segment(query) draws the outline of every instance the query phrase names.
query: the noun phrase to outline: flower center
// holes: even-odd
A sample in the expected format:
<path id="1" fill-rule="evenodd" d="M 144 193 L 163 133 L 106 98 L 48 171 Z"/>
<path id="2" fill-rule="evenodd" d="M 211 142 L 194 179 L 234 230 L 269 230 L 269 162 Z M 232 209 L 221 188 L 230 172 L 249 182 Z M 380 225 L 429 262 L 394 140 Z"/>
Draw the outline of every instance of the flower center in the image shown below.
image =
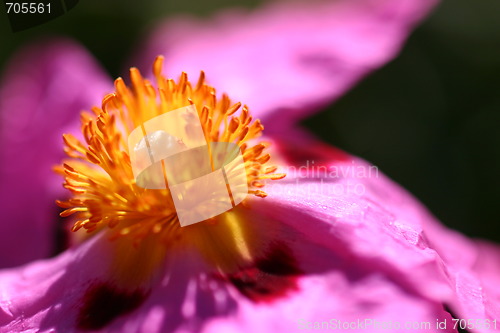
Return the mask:
<path id="1" fill-rule="evenodd" d="M 65 151 L 69 158 L 56 170 L 65 177 L 64 187 L 71 191 L 72 196 L 69 200 L 56 202 L 61 207 L 65 209 L 60 216 L 74 215 L 76 219 L 72 231 L 84 229 L 90 234 L 109 227 L 112 238 L 131 237 L 136 244 L 149 236 L 167 243 L 183 237 L 185 229 L 181 229 L 171 190 L 167 187 L 158 189 L 145 188 L 137 183 L 127 139 L 136 128 L 140 128 L 145 122 L 183 107 L 194 106 L 199 116 L 185 121 L 200 122 L 207 144 L 220 142 L 231 143 L 239 147 L 243 159 L 244 171 L 249 193 L 259 197 L 268 195 L 260 188 L 265 187 L 265 180 L 283 178 L 285 174 L 275 174 L 276 167 L 266 165 L 271 156 L 265 152 L 267 144 L 263 142 L 251 145 L 250 141 L 262 135 L 263 127 L 259 120 L 253 120 L 247 107 L 239 103 L 233 104 L 227 95 L 217 97 L 215 89 L 207 84 L 203 71 L 194 87 L 188 80 L 186 73 L 182 73 L 178 82 L 164 77 L 161 73 L 163 60 L 161 56 L 155 60 L 153 68 L 156 85 L 143 78 L 136 68 L 130 68 L 131 88 L 119 77 L 115 82 L 116 91 L 104 97 L 101 108 L 97 107 L 92 108 L 92 113 L 85 112 L 81 114 L 83 141 L 69 134 L 64 135 Z M 138 142 L 134 149 L 142 153 L 153 145 L 158 144 L 183 147 L 184 142 L 161 131 L 156 131 L 145 136 L 143 140 Z M 198 230 L 225 222 L 233 236 L 241 233 L 236 208 L 226 213 L 204 220 Z M 240 252 L 245 253 L 244 246 L 240 246 Z"/>

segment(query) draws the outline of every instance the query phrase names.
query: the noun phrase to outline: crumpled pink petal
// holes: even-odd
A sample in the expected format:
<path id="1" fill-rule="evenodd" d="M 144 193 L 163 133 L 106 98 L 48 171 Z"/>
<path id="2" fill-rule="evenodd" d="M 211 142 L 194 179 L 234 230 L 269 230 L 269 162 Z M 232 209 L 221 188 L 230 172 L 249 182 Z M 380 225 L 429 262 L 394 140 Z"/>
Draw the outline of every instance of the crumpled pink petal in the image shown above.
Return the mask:
<path id="1" fill-rule="evenodd" d="M 226 92 L 235 100 L 249 104 L 254 115 L 270 127 L 288 126 L 341 96 L 361 78 L 391 60 L 398 52 L 414 25 L 422 19 L 438 1 L 432 0 L 343 0 L 339 1 L 295 2 L 280 2 L 270 4 L 253 12 L 227 11 L 206 22 L 187 17 L 169 20 L 158 28 L 137 57 L 143 68 L 149 69 L 151 61 L 157 54 L 165 54 L 165 74 L 177 77 L 181 71 L 187 72 L 191 78 L 197 78 L 201 70 L 205 71 L 209 82 L 221 92 Z"/>
<path id="2" fill-rule="evenodd" d="M 305 173 L 296 173 L 288 176 L 287 181 L 271 184 L 265 190 L 270 194 L 263 204 L 255 207 L 272 218 L 292 226 L 305 234 L 312 234 L 317 242 L 364 262 L 366 267 L 376 267 L 389 273 L 398 283 L 428 299 L 446 304 L 457 317 L 467 319 L 498 319 L 500 315 L 500 292 L 498 285 L 500 278 L 500 249 L 498 245 L 478 240 L 471 240 L 459 233 L 443 226 L 417 201 L 406 191 L 379 172 L 363 175 L 359 170 L 369 170 L 371 165 L 353 156 L 350 160 L 338 160 L 338 150 L 325 150 L 322 155 L 323 161 L 320 165 L 330 166 L 330 174 L 318 171 L 318 164 Z M 294 138 L 294 151 L 308 150 L 317 143 L 298 131 L 289 136 Z M 337 170 L 341 177 L 332 177 L 331 170 Z M 323 162 L 327 155 L 331 155 L 331 163 Z M 488 332 L 493 330 L 477 329 L 473 332 Z M 328 227 L 319 221 L 327 222 Z"/>
<path id="3" fill-rule="evenodd" d="M 64 194 L 60 179 L 52 170 L 53 166 L 59 163 L 64 155 L 62 148 L 62 133 L 76 131 L 79 127 L 79 113 L 98 102 L 112 87 L 111 83 L 88 53 L 83 48 L 68 40 L 40 42 L 25 48 L 16 53 L 6 68 L 0 88 L 0 138 L 2 142 L 2 149 L 0 153 L 0 199 L 2 203 L 2 220 L 0 224 L 0 267 L 14 266 L 47 256 L 55 251 L 54 247 L 56 234 L 55 223 L 59 212 L 53 201 Z"/>
<path id="4" fill-rule="evenodd" d="M 351 258 L 344 258 L 336 252 L 317 244 L 309 237 L 294 240 L 293 237 L 279 241 L 289 241 L 295 256 L 305 274 L 298 278 L 298 289 L 272 303 L 255 303 L 237 292 L 233 287 L 211 277 L 215 269 L 203 263 L 195 253 L 182 253 L 166 262 L 166 276 L 154 286 L 150 295 L 138 309 L 119 317 L 101 330 L 108 332 L 258 332 L 280 331 L 295 332 L 315 321 L 357 322 L 361 319 L 363 325 L 379 325 L 383 322 L 393 321 L 403 325 L 407 322 L 433 322 L 451 318 L 440 303 L 407 290 L 404 285 L 398 285 L 391 276 L 381 271 L 368 269 Z M 110 255 L 109 241 L 98 236 L 76 248 L 69 250 L 57 257 L 0 273 L 1 299 L 0 332 L 23 331 L 84 331 L 76 326 L 85 302 L 87 290 L 96 282 L 108 281 L 112 278 L 105 273 L 109 270 Z M 110 301 L 93 311 L 98 312 L 117 305 Z M 365 319 L 372 319 L 372 324 L 365 323 Z M 450 329 L 442 332 L 455 332 Z"/>
<path id="5" fill-rule="evenodd" d="M 463 318 L 489 318 L 498 319 L 500 315 L 500 273 L 500 247 L 496 244 L 480 240 L 471 240 L 457 232 L 451 232 L 439 223 L 428 223 L 425 225 L 427 238 L 430 246 L 434 248 L 446 265 L 446 273 L 450 286 L 455 292 L 452 309 Z M 430 221 L 435 222 L 432 217 L 424 216 Z"/>
<path id="6" fill-rule="evenodd" d="M 347 159 L 336 150 L 324 147 L 313 159 L 322 162 L 296 173 L 289 168 L 286 179 L 267 186 L 268 198 L 252 200 L 246 217 L 266 234 L 277 235 L 275 241 L 286 243 L 302 272 L 297 278 L 297 288 L 271 302 L 256 302 L 243 295 L 231 284 L 213 277 L 214 268 L 204 263 L 197 254 L 186 251 L 170 257 L 165 264 L 163 278 L 158 280 L 140 307 L 122 316 L 118 316 L 102 329 L 107 332 L 259 332 L 276 331 L 299 332 L 301 327 L 324 321 L 331 323 L 356 322 L 371 318 L 372 324 L 392 321 L 402 325 L 430 323 L 431 329 L 424 326 L 417 327 L 415 331 L 435 331 L 436 322 L 447 322 L 444 332 L 455 332 L 448 308 L 461 319 L 494 319 L 500 316 L 498 290 L 500 249 L 495 245 L 469 240 L 463 236 L 442 226 L 409 194 L 379 171 L 367 177 L 348 168 L 369 168 L 370 164 L 354 157 Z M 112 278 L 105 273 L 109 263 L 112 244 L 98 235 L 78 247 L 67 251 L 58 257 L 0 273 L 0 307 L 4 313 L 0 322 L 0 331 L 14 331 L 20 328 L 65 331 L 74 329 L 85 299 L 86 290 L 96 281 Z M 315 142 L 299 133 L 292 133 L 294 138 L 302 138 L 294 146 L 297 156 Z M 277 139 L 273 145 L 277 151 L 286 143 Z M 494 330 L 476 329 L 471 332 L 490 332 Z M 294 166 L 305 165 L 295 159 Z M 352 331 L 367 331 L 361 327 Z M 316 168 L 330 166 L 328 170 Z"/>
<path id="7" fill-rule="evenodd" d="M 382 332 L 403 330 L 407 329 L 413 332 L 430 332 L 429 328 L 434 329 L 437 321 L 451 321 L 451 316 L 443 309 L 442 305 L 411 294 L 382 275 L 372 274 L 358 279 L 347 276 L 343 271 L 337 271 L 314 276 L 303 277 L 300 284 L 300 292 L 281 302 L 270 305 L 257 305 L 242 299 L 236 314 L 227 318 L 220 318 L 209 322 L 203 332 L 301 332 L 307 329 L 311 330 L 317 325 L 323 329 L 318 331 L 323 332 L 334 330 L 346 330 L 356 332 Z M 450 327 L 441 332 L 457 332 Z"/>

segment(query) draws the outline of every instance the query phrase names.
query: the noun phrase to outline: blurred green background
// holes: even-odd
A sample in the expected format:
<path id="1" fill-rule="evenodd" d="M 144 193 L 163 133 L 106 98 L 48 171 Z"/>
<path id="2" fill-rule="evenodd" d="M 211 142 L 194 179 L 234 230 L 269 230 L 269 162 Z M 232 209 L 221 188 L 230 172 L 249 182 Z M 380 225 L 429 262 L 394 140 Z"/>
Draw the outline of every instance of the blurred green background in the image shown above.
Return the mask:
<path id="1" fill-rule="evenodd" d="M 469 235 L 500 241 L 500 219 L 497 211 L 500 201 L 500 178 L 496 175 L 500 168 L 500 24 L 500 0 L 447 0 L 416 30 L 397 59 L 370 76 L 340 100 L 323 112 L 307 120 L 303 124 L 324 140 L 372 162 L 423 201 L 442 222 Z M 252 0 L 232 1 L 228 0 L 208 1 L 198 0 L 137 2 L 133 0 L 111 1 L 81 0 L 77 7 L 55 20 L 34 28 L 13 34 L 10 30 L 5 12 L 0 13 L 0 69 L 4 67 L 6 60 L 21 45 L 40 36 L 63 35 L 79 40 L 94 54 L 113 78 L 122 75 L 124 63 L 140 40 L 159 19 L 184 13 L 206 16 L 222 8 L 235 6 L 253 8 L 262 1 Z"/>

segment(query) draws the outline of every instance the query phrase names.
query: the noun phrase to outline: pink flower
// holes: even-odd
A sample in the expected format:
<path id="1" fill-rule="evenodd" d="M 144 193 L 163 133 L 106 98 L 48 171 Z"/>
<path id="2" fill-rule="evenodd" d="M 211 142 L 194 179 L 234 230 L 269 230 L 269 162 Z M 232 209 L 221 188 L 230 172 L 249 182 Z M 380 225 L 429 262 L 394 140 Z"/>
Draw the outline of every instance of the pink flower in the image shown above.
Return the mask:
<path id="1" fill-rule="evenodd" d="M 297 331 L 311 328 L 383 331 L 403 329 L 410 325 L 417 331 L 457 331 L 451 316 L 472 321 L 476 331 L 491 331 L 500 311 L 500 279 L 499 248 L 495 245 L 471 240 L 442 226 L 423 206 L 369 163 L 317 141 L 295 125 L 299 118 L 340 96 L 361 77 L 393 58 L 413 25 L 435 4 L 430 0 L 344 1 L 301 8 L 288 4 L 274 5 L 249 14 L 225 14 L 206 24 L 183 19 L 159 29 L 146 46 L 146 63 L 158 52 L 166 54 L 166 73 L 172 76 L 185 69 L 192 77 L 205 69 L 209 83 L 250 105 L 250 110 L 262 120 L 271 145 L 273 160 L 288 177 L 265 185 L 266 199 L 252 198 L 225 215 L 224 219 L 176 229 L 152 228 L 145 235 L 133 229 L 129 236 L 116 234 L 134 226 L 129 220 L 113 220 L 117 211 L 132 219 L 139 210 L 111 209 L 119 204 L 105 196 L 117 194 L 130 206 L 129 190 L 105 192 L 106 186 L 100 187 L 100 200 L 85 203 L 85 213 L 101 218 L 82 222 L 77 225 L 95 232 L 55 257 L 0 271 L 0 327 L 2 332 L 100 330 L 114 332 L 221 332 Z M 77 135 L 75 115 L 111 91 L 110 84 L 83 50 L 69 42 L 45 44 L 34 65 L 31 48 L 18 58 L 4 78 L 1 92 L 2 138 L 6 148 L 0 153 L 10 163 L 3 163 L 0 175 L 6 222 L 0 224 L 5 267 L 49 256 L 53 239 L 48 231 L 54 228 L 53 206 L 48 202 L 62 197 L 48 171 L 62 157 L 57 139 L 63 132 Z M 108 134 L 114 126 L 109 111 L 87 128 L 87 139 L 95 149 L 82 159 L 123 162 Z M 114 186 L 122 180 L 115 174 L 128 167 L 104 166 L 112 180 L 97 177 L 90 183 L 72 160 L 66 169 L 66 187 L 73 190 L 97 188 L 96 182 Z M 126 105 L 130 115 L 134 108 L 125 99 L 132 96 L 117 80 L 118 95 L 105 97 L 104 109 Z M 267 157 L 250 149 L 248 160 L 264 164 Z M 79 146 L 67 136 L 67 149 L 76 157 Z M 146 87 L 133 70 L 135 92 Z M 210 88 L 203 88 L 193 101 L 209 96 Z M 211 110 L 226 110 L 229 105 L 210 105 Z M 186 96 L 181 88 L 172 99 Z M 105 222 L 118 225 L 112 229 L 101 226 Z M 96 140 L 98 134 L 102 141 L 107 155 Z M 148 203 L 157 208 L 154 195 Z M 75 201 L 60 204 L 71 208 Z M 238 125 L 233 134 L 246 129 Z M 82 200 L 78 193 L 72 199 Z M 209 132 L 215 139 L 220 134 Z"/>

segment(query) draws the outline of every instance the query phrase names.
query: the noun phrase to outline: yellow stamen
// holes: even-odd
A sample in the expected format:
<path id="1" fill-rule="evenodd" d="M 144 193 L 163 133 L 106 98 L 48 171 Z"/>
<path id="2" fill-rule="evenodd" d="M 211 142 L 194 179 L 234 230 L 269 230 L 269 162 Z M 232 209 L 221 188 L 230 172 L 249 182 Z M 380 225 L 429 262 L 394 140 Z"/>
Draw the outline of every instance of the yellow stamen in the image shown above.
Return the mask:
<path id="1" fill-rule="evenodd" d="M 60 215 L 64 217 L 72 215 L 77 217 L 72 232 L 84 228 L 90 233 L 107 227 L 114 230 L 112 238 L 130 236 L 136 244 L 151 234 L 160 235 L 154 238 L 169 242 L 182 234 L 169 189 L 155 190 L 145 189 L 137 186 L 132 170 L 127 143 L 128 135 L 146 121 L 165 113 L 192 104 L 196 106 L 207 142 L 233 142 L 241 147 L 250 194 L 264 198 L 267 194 L 261 190 L 265 185 L 264 181 L 284 178 L 285 174 L 275 174 L 276 167 L 266 165 L 271 155 L 264 153 L 269 144 L 263 142 L 250 146 L 249 141 L 260 136 L 264 128 L 258 119 L 253 121 L 247 106 L 237 103 L 233 104 L 227 95 L 217 97 L 215 89 L 206 83 L 203 71 L 194 87 L 190 84 L 186 73 L 182 73 L 178 82 L 165 78 L 161 73 L 164 58 L 160 56 L 154 62 L 153 69 L 155 84 L 144 78 L 136 68 L 130 68 L 131 87 L 127 86 L 122 78 L 115 80 L 115 92 L 107 95 L 103 98 L 101 107 L 91 108 L 92 113 L 81 113 L 83 142 L 68 134 L 64 135 L 65 151 L 70 158 L 60 167 L 55 169 L 65 177 L 64 186 L 74 195 L 70 200 L 56 202 L 64 210 Z M 236 219 L 231 211 L 217 219 L 229 219 L 233 229 L 241 238 L 243 233 L 235 224 Z M 248 258 L 248 249 L 240 244 L 238 249 Z"/>

